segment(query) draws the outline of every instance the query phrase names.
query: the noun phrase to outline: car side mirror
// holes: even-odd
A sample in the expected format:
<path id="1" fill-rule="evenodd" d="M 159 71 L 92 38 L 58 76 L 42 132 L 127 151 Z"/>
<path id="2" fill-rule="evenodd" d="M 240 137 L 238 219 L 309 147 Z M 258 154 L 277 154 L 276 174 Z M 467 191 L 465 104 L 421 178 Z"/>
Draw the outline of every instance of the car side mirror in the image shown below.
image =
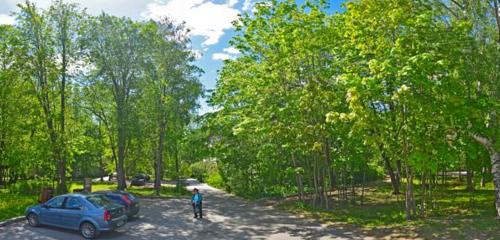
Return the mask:
<path id="1" fill-rule="evenodd" d="M 51 207 L 49 205 L 43 204 L 42 207 L 46 209 L 49 209 Z"/>

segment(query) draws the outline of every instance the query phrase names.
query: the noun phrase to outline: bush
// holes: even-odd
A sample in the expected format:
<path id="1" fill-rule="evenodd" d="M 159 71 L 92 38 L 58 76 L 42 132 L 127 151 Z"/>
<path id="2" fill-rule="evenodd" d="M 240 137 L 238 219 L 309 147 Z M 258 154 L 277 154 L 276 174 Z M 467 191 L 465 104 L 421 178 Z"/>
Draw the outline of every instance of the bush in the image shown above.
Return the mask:
<path id="1" fill-rule="evenodd" d="M 224 183 L 221 175 L 217 172 L 214 173 L 210 175 L 206 178 L 206 183 L 212 186 L 213 187 L 220 189 L 224 189 Z"/>
<path id="2" fill-rule="evenodd" d="M 201 182 L 205 182 L 205 178 L 206 179 L 210 176 L 216 174 L 214 173 L 218 173 L 217 165 L 216 161 L 212 160 L 206 160 L 198 162 L 197 162 L 191 165 L 190 170 L 191 168 L 191 176 L 197 179 Z"/>
<path id="3" fill-rule="evenodd" d="M 39 195 L 41 192 L 42 188 L 47 187 L 52 187 L 53 185 L 54 184 L 50 181 L 36 180 L 22 180 L 8 186 L 8 188 L 9 192 L 13 194 L 26 195 Z"/>

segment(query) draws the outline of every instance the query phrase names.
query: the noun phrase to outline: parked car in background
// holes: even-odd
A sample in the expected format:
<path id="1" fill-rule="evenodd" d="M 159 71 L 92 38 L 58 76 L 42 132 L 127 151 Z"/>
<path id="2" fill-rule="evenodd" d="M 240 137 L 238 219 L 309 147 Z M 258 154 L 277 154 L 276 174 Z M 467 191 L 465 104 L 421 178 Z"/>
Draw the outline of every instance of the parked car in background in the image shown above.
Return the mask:
<path id="1" fill-rule="evenodd" d="M 140 173 L 136 174 L 137 179 L 138 178 L 143 178 L 147 180 L 145 181 L 150 181 L 150 176 L 146 174 L 142 173 Z"/>
<path id="2" fill-rule="evenodd" d="M 140 174 L 136 174 L 136 175 L 132 180 L 130 185 L 133 186 L 145 186 L 147 182 L 148 182 L 150 178 L 149 176 L 145 174 L 139 173 Z"/>
<path id="3" fill-rule="evenodd" d="M 103 191 L 93 192 L 95 193 L 104 195 L 115 202 L 125 207 L 125 211 L 128 218 L 132 218 L 133 216 L 137 215 L 140 209 L 139 200 L 138 198 L 137 198 L 132 194 L 128 192 L 119 190 L 114 190 L 116 191 Z"/>
<path id="4" fill-rule="evenodd" d="M 104 195 L 100 194 L 65 194 L 53 198 L 45 203 L 26 208 L 25 215 L 29 225 L 35 227 L 42 225 L 47 225 L 69 229 L 78 230 L 84 238 L 89 239 L 95 238 L 102 232 L 114 230 L 125 225 L 127 221 L 127 217 L 123 206 L 112 201 Z"/>
<path id="5" fill-rule="evenodd" d="M 117 180 L 117 173 L 115 172 L 113 172 L 109 174 L 108 177 L 108 181 Z"/>

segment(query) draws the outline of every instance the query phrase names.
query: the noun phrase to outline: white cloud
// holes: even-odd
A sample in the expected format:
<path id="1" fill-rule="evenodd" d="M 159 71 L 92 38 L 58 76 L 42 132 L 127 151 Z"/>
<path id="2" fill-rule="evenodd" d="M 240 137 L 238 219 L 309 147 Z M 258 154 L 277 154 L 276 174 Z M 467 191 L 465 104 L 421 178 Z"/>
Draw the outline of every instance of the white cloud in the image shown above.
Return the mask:
<path id="1" fill-rule="evenodd" d="M 221 60 L 234 59 L 240 54 L 239 50 L 233 47 L 223 48 L 223 53 L 215 53 L 212 55 L 212 59 L 215 60 Z"/>
<path id="2" fill-rule="evenodd" d="M 11 16 L 4 14 L 0 14 L 0 25 L 13 25 L 15 22 L 15 18 Z"/>
<path id="3" fill-rule="evenodd" d="M 238 2 L 238 0 L 228 0 L 228 4 L 230 7 L 234 7 L 234 4 L 235 6 Z"/>
<path id="4" fill-rule="evenodd" d="M 243 11 L 247 11 L 251 9 L 252 5 L 253 5 L 252 0 L 244 0 L 242 9 Z"/>
<path id="5" fill-rule="evenodd" d="M 223 52 L 230 54 L 236 55 L 240 54 L 240 51 L 237 49 L 233 47 L 227 47 L 229 48 L 225 48 L 224 47 Z"/>
<path id="6" fill-rule="evenodd" d="M 232 28 L 232 21 L 237 19 L 240 11 L 233 7 L 238 1 L 230 0 L 225 4 L 218 4 L 208 0 L 164 0 L 166 1 L 155 0 L 155 2 L 148 4 L 145 11 L 141 15 L 146 19 L 153 19 L 157 20 L 166 16 L 175 21 L 180 23 L 185 22 L 187 27 L 190 29 L 193 36 L 201 36 L 205 38 L 205 41 L 201 44 L 204 46 L 210 46 L 218 43 L 220 39 L 224 34 L 224 31 Z"/>
<path id="7" fill-rule="evenodd" d="M 212 59 L 215 60 L 226 60 L 231 59 L 231 56 L 229 54 L 221 53 L 215 53 L 212 55 Z"/>

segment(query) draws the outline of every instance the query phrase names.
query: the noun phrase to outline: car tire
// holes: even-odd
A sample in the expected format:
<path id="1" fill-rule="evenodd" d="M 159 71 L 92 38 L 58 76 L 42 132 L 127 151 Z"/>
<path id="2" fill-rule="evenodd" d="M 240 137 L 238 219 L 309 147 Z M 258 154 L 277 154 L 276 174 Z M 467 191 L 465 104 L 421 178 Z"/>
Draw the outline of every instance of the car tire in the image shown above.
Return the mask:
<path id="1" fill-rule="evenodd" d="M 31 213 L 29 214 L 28 214 L 27 218 L 28 224 L 32 227 L 37 227 L 39 226 L 39 222 L 38 215 L 34 214 L 36 213 Z"/>
<path id="2" fill-rule="evenodd" d="M 86 239 L 93 239 L 97 237 L 98 233 L 96 228 L 92 223 L 88 222 L 85 222 L 81 224 L 80 228 L 80 232 L 82 236 Z"/>

